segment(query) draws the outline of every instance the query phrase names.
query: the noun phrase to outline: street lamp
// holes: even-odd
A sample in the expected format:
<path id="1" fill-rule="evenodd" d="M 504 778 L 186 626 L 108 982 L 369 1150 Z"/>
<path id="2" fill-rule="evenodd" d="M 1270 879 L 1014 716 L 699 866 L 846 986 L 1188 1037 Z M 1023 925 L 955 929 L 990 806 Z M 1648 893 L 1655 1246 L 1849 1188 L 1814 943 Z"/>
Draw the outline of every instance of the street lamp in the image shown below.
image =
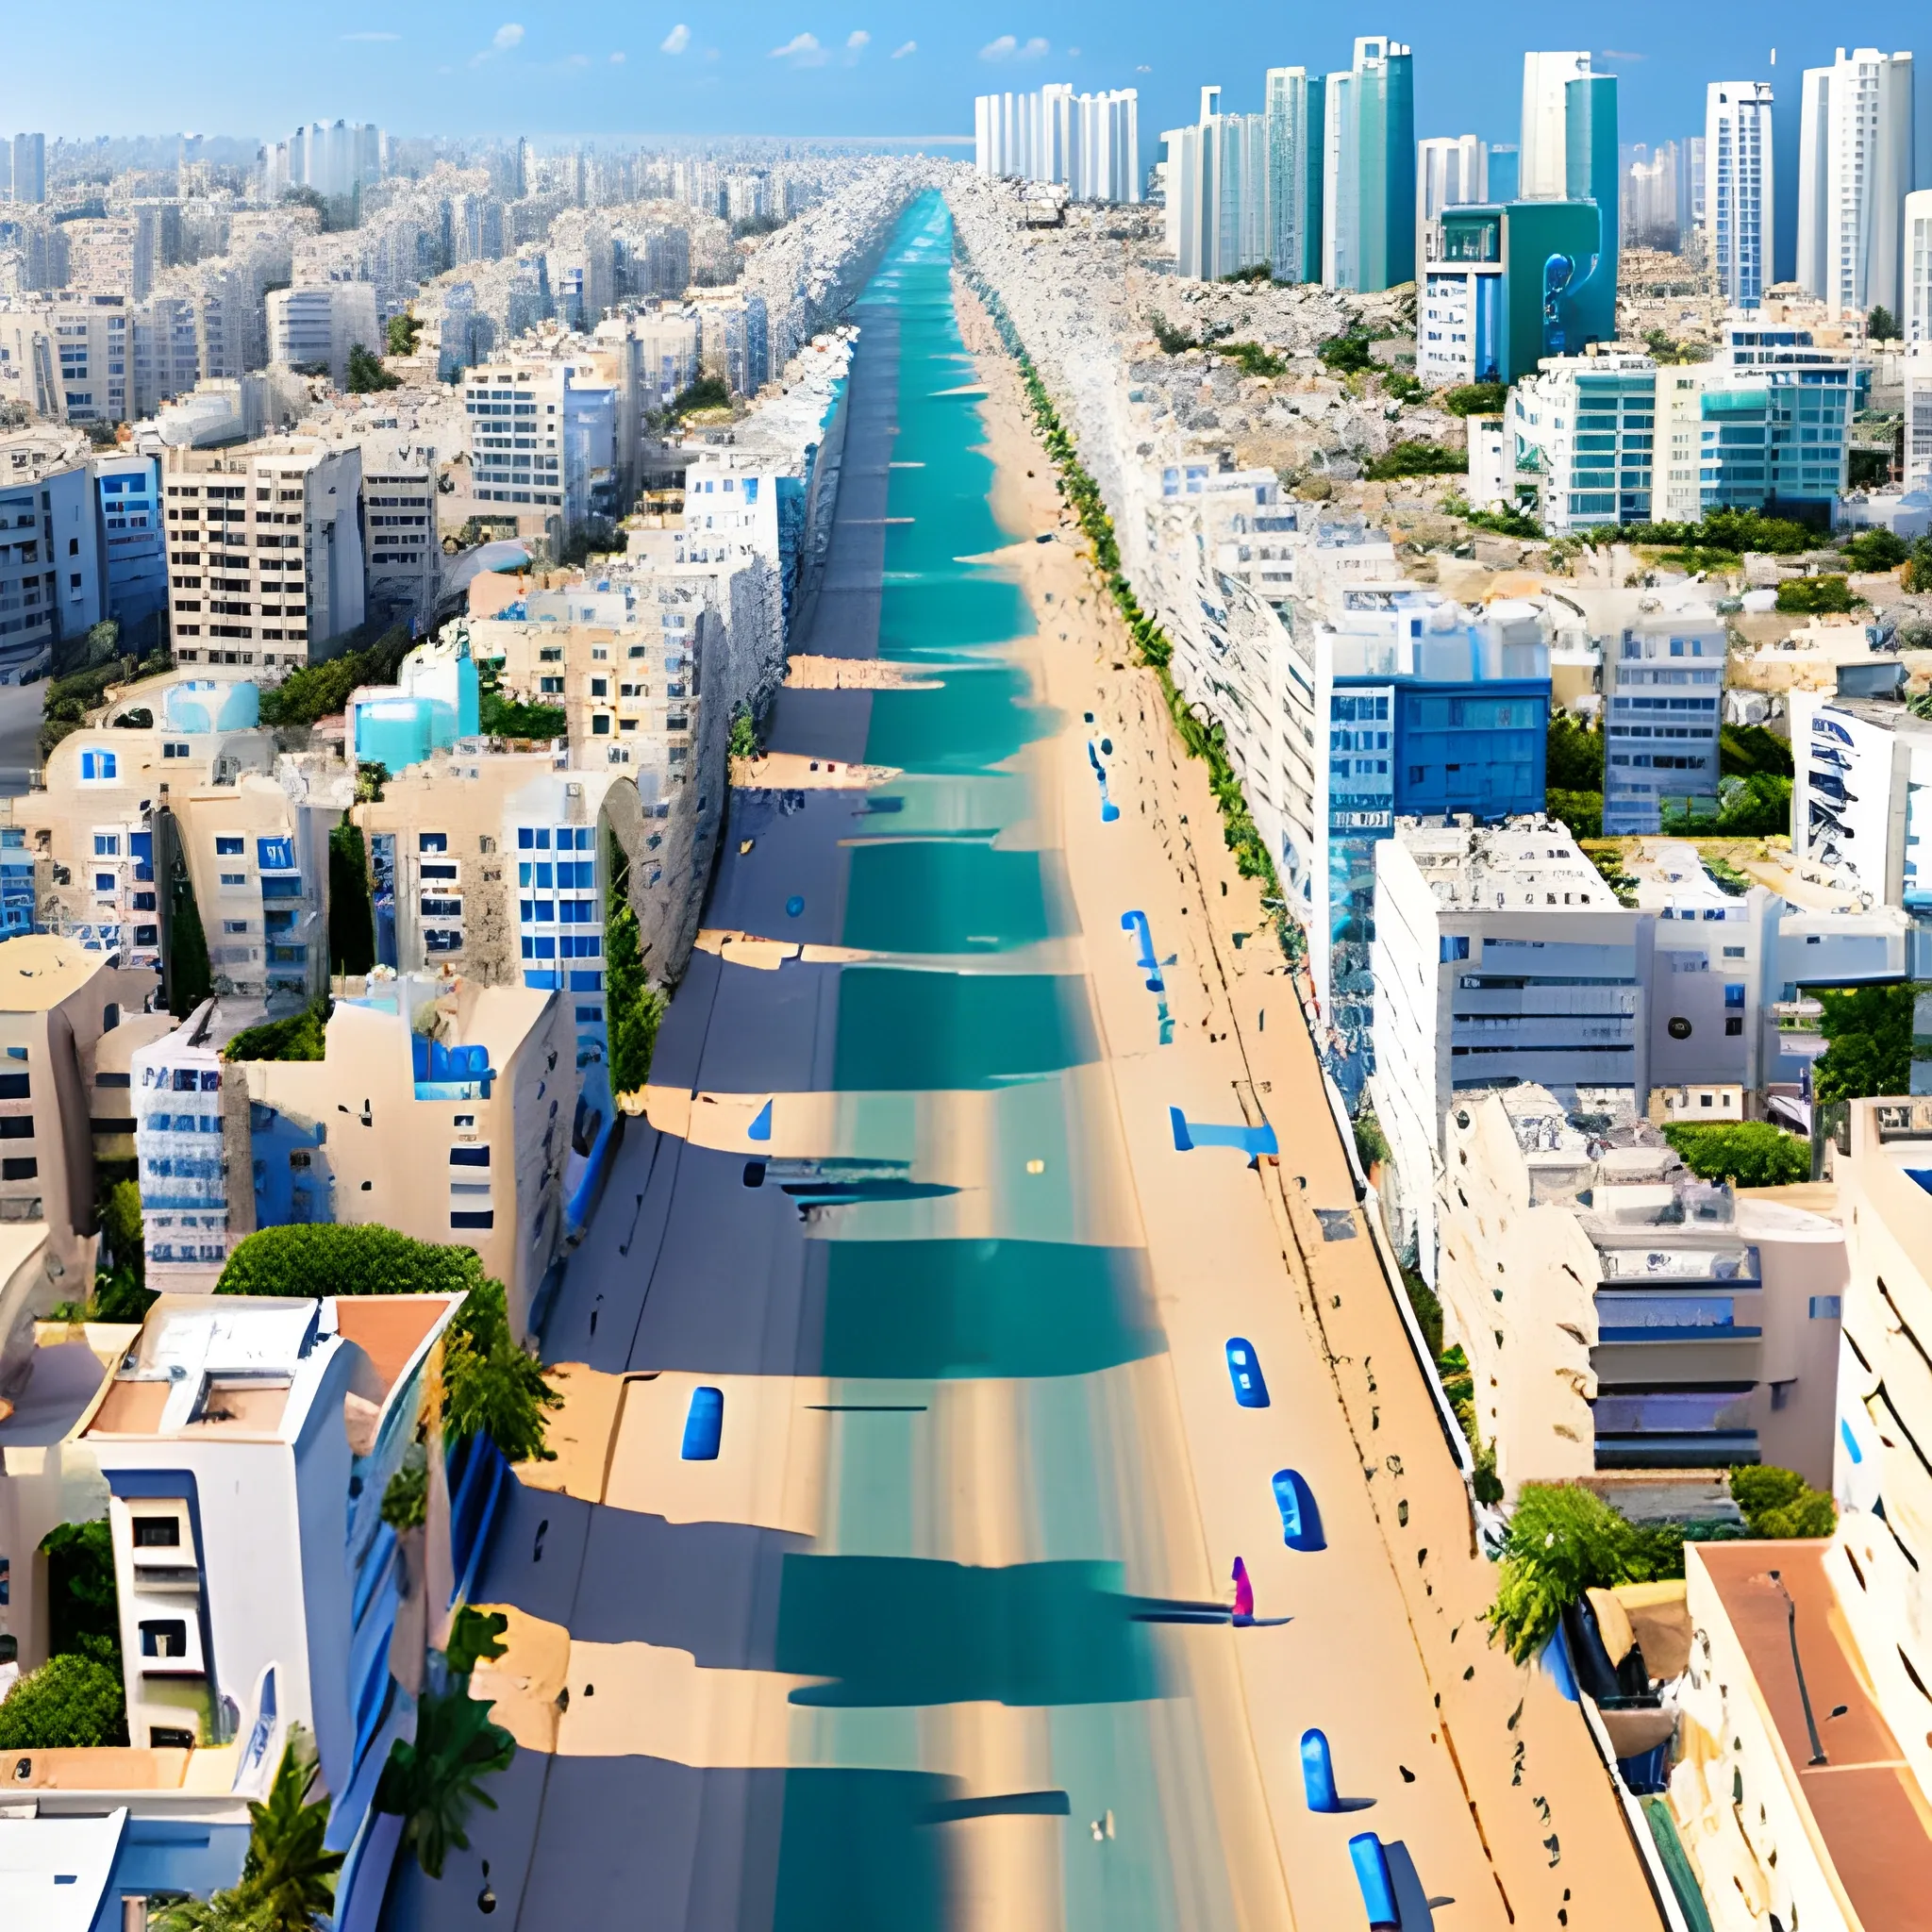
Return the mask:
<path id="1" fill-rule="evenodd" d="M 1810 1766 L 1823 1766 L 1827 1761 L 1809 1699 L 1795 1627 L 1795 1604 L 1778 1570 L 1769 1571 L 1769 1577 L 1784 1600 L 1787 1611 L 1788 1635 L 1812 1754 L 1808 1761 Z"/>

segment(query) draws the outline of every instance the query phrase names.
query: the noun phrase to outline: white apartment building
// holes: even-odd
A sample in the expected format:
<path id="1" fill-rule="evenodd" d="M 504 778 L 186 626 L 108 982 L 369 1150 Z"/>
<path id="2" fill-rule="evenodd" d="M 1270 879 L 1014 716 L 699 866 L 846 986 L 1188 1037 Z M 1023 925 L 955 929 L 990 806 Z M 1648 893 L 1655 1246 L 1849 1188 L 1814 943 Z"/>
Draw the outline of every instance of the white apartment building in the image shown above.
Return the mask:
<path id="1" fill-rule="evenodd" d="M 1448 1115 L 1438 1194 L 1443 1232 L 1438 1286 L 1448 1333 L 1462 1345 L 1474 1375 L 1476 1421 L 1510 1498 L 1526 1483 L 1641 1477 L 1652 1493 L 1681 1488 L 1692 1507 L 1714 1468 L 1758 1461 L 1791 1469 L 1823 1487 L 1832 1464 L 1840 1305 L 1846 1270 L 1843 1228 L 1824 1215 L 1694 1179 L 1657 1128 L 1638 1122 L 1607 1126 L 1564 1095 L 1527 1084 L 1460 1099 Z"/>
<path id="2" fill-rule="evenodd" d="M 1319 279 L 1321 269 L 1322 174 L 1324 158 L 1322 121 L 1325 99 L 1324 78 L 1298 66 L 1267 69 L 1264 81 L 1264 114 L 1267 160 L 1269 261 L 1274 280 L 1296 282 Z"/>
<path id="3" fill-rule="evenodd" d="M 1592 75 L 1590 52 L 1529 52 L 1524 53 L 1521 127 L 1519 197 L 1525 200 L 1566 199 L 1568 194 L 1568 83 Z"/>
<path id="4" fill-rule="evenodd" d="M 1203 86 L 1197 124 L 1162 135 L 1167 145 L 1166 242 L 1176 254 L 1176 274 L 1187 279 L 1213 280 L 1270 259 L 1273 232 L 1269 210 L 1269 132 L 1266 115 L 1223 113 L 1219 86 Z"/>
<path id="5" fill-rule="evenodd" d="M 81 1433 L 108 1490 L 129 1731 L 138 1751 L 233 1746 L 243 1772 L 276 1751 L 292 1724 L 310 1731 L 349 1838 L 392 1738 L 408 1734 L 408 1698 L 393 1695 L 391 1663 L 417 1676 L 398 1624 L 402 1591 L 394 1536 L 380 1521 L 382 1494 L 422 1425 L 433 1352 L 460 1303 L 456 1296 L 366 1296 L 326 1300 L 169 1295 L 157 1302 Z M 449 1574 L 446 1541 L 431 1574 Z"/>
<path id="6" fill-rule="evenodd" d="M 1438 218 L 1446 207 L 1486 203 L 1488 199 L 1488 146 L 1474 135 L 1425 139 L 1417 142 L 1417 211 L 1418 232 L 1416 258 L 1418 268 L 1441 257 L 1441 240 Z"/>
<path id="7" fill-rule="evenodd" d="M 1138 94 L 1133 89 L 1075 95 L 1072 85 L 1059 82 L 1032 92 L 981 95 L 974 98 L 975 170 L 983 175 L 1066 185 L 1074 199 L 1133 203 L 1141 199 L 1138 156 Z"/>
<path id="8" fill-rule="evenodd" d="M 170 449 L 164 455 L 171 626 L 180 663 L 288 664 L 309 661 L 310 648 L 361 625 L 365 612 L 365 565 L 360 520 L 361 463 L 359 450 L 336 448 L 315 439 L 292 435 L 218 453 Z"/>
<path id="9" fill-rule="evenodd" d="M 1904 339 L 1908 344 L 1932 343 L 1932 188 L 1916 190 L 1905 197 L 1902 213 L 1904 236 L 1904 295 L 1900 321 Z"/>
<path id="10" fill-rule="evenodd" d="M 1932 338 L 1911 343 L 1906 360 L 1904 484 L 1906 491 L 1932 491 Z"/>
<path id="11" fill-rule="evenodd" d="M 426 626 L 434 616 L 441 578 L 441 552 L 438 533 L 438 481 L 434 466 L 414 467 L 407 463 L 373 464 L 371 449 L 365 443 L 362 485 L 367 547 L 367 605 L 375 616 L 417 620 Z"/>
<path id="12" fill-rule="evenodd" d="M 1794 691 L 1790 695 L 1791 741 L 1796 769 L 1792 799 L 1793 854 L 1851 882 L 1863 905 L 1901 907 L 1920 920 L 1932 913 L 1932 724 L 1915 716 L 1902 701 Z"/>
<path id="13" fill-rule="evenodd" d="M 693 305 L 701 333 L 701 360 L 705 372 L 722 378 L 735 394 L 754 395 L 771 377 L 771 356 L 767 307 L 762 296 L 733 290 L 698 291 Z"/>
<path id="14" fill-rule="evenodd" d="M 473 490 L 479 502 L 528 506 L 532 513 L 553 517 L 565 534 L 581 527 L 591 516 L 599 470 L 608 496 L 614 461 L 614 397 L 608 386 L 582 383 L 569 361 L 533 356 L 471 369 L 464 377 L 464 408 L 471 419 Z"/>
<path id="15" fill-rule="evenodd" d="M 1769 82 L 1711 82 L 1707 88 L 1704 155 L 1707 229 L 1719 292 L 1731 308 L 1756 308 L 1772 280 L 1771 257 L 1776 231 L 1773 134 L 1773 88 Z"/>
<path id="16" fill-rule="evenodd" d="M 1524 818 L 1489 828 L 1404 821 L 1374 848 L 1375 914 L 1371 970 L 1375 988 L 1375 1068 L 1371 1086 L 1401 1181 L 1392 1208 L 1429 1276 L 1435 1268 L 1435 1176 L 1441 1168 L 1444 1117 L 1459 1093 L 1529 1082 L 1557 1091 L 1574 1109 L 1628 1120 L 1642 1113 L 1652 1078 L 1643 999 L 1650 974 L 1652 915 L 1624 908 L 1560 823 Z"/>
<path id="17" fill-rule="evenodd" d="M 384 349 L 384 338 L 378 326 L 375 286 L 365 281 L 334 281 L 273 291 L 265 298 L 270 362 L 326 373 L 337 389 L 346 388 L 350 349 L 355 345 L 378 356 Z"/>
<path id="18" fill-rule="evenodd" d="M 1833 65 L 1804 72 L 1798 191 L 1797 280 L 1836 312 L 1864 312 L 1880 304 L 1897 314 L 1901 298 L 1901 218 L 1904 197 L 1913 184 L 1913 67 L 1909 51 L 1887 56 L 1874 48 L 1838 49 Z"/>
<path id="19" fill-rule="evenodd" d="M 1691 601 L 1675 609 L 1659 608 L 1641 613 L 1605 652 L 1603 671 L 1606 774 L 1603 821 L 1606 837 L 1658 832 L 1664 804 L 1688 805 L 1694 815 L 1715 814 L 1720 784 L 1719 747 L 1727 635 L 1724 621 L 1707 605 Z"/>

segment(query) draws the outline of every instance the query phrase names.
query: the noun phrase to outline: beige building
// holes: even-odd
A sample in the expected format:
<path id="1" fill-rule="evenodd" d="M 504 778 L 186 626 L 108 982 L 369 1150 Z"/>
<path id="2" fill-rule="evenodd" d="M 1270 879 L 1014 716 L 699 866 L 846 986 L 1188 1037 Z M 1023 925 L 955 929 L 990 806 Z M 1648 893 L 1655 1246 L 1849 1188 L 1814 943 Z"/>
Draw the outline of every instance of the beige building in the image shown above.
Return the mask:
<path id="1" fill-rule="evenodd" d="M 288 668 L 309 660 L 310 648 L 361 625 L 365 608 L 365 565 L 360 515 L 361 453 L 296 435 L 221 451 L 168 449 L 163 458 L 171 623 L 177 662 Z"/>
<path id="2" fill-rule="evenodd" d="M 1840 1302 L 1845 1276 L 1844 1233 L 1836 1222 L 1774 1196 L 1697 1181 L 1647 1123 L 1585 1132 L 1547 1090 L 1528 1085 L 1467 1098 L 1449 1114 L 1446 1170 L 1438 1193 L 1442 1241 L 1438 1286 L 1449 1338 L 1462 1343 L 1471 1364 L 1478 1423 L 1508 1494 L 1524 1483 L 1642 1474 L 1649 1490 L 1704 1492 L 1715 1470 L 1756 1461 L 1794 1469 L 1819 1488 L 1830 1479 Z"/>
<path id="3" fill-rule="evenodd" d="M 125 1098 L 111 1087 L 105 1104 L 95 1094 L 101 1045 L 124 1022 L 155 1025 L 143 1009 L 158 982 L 151 972 L 124 969 L 71 939 L 36 934 L 0 941 L 0 1230 L 8 1233 L 8 1246 L 0 1255 L 0 1391 L 32 1347 L 31 1321 L 59 1301 L 85 1301 L 92 1291 L 97 1229 L 93 1117 L 125 1115 Z"/>
<path id="4" fill-rule="evenodd" d="M 259 997 L 281 986 L 308 997 L 326 977 L 325 891 L 327 834 L 353 794 L 350 774 L 276 758 L 273 733 L 260 727 L 254 681 L 229 674 L 165 675 L 124 687 L 87 727 L 61 741 L 49 757 L 40 788 L 0 804 L 0 826 L 17 828 L 33 861 L 36 918 L 42 926 L 119 955 L 125 965 L 159 968 L 165 934 L 167 882 L 178 853 L 192 882 L 218 990 Z"/>
<path id="5" fill-rule="evenodd" d="M 554 991 L 483 985 L 452 974 L 376 975 L 336 997 L 323 1060 L 229 1059 L 235 1019 L 210 1001 L 172 1035 L 135 1055 L 135 1098 L 149 1285 L 188 1292 L 211 1290 L 232 1247 L 259 1226 L 308 1223 L 380 1224 L 425 1241 L 471 1245 L 507 1290 L 516 1333 L 525 1333 L 534 1294 L 561 1241 L 562 1189 L 577 1089 L 569 1003 Z"/>

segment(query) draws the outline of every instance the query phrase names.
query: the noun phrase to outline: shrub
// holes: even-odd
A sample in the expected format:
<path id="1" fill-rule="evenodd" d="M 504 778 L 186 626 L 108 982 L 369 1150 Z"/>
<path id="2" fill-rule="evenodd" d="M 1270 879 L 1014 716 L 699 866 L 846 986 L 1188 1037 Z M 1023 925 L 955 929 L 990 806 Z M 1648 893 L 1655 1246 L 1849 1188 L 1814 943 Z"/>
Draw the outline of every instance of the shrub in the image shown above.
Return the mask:
<path id="1" fill-rule="evenodd" d="M 1317 352 L 1320 359 L 1335 373 L 1342 375 L 1369 370 L 1373 365 L 1374 359 L 1371 347 L 1371 338 L 1357 331 L 1351 331 L 1322 341 Z"/>
<path id="2" fill-rule="evenodd" d="M 1777 588 L 1776 608 L 1781 613 L 1818 614 L 1848 612 L 1863 602 L 1850 591 L 1846 577 L 1840 575 L 1826 575 L 1784 581 Z"/>
<path id="3" fill-rule="evenodd" d="M 1797 1473 L 1772 1465 L 1738 1467 L 1730 1473 L 1729 1489 L 1752 1537 L 1777 1540 L 1829 1537 L 1836 1526 L 1836 1507 L 1830 1496 L 1810 1488 Z"/>
<path id="4" fill-rule="evenodd" d="M 1461 416 L 1499 414 L 1505 409 L 1507 397 L 1507 386 L 1500 382 L 1485 382 L 1455 386 L 1446 391 L 1441 400 L 1442 408 L 1450 413 Z"/>
<path id="5" fill-rule="evenodd" d="M 1884 528 L 1872 528 L 1858 533 L 1847 541 L 1842 546 L 1851 569 L 1863 573 L 1886 572 L 1904 562 L 1911 553 L 1910 546 L 1891 531 Z"/>
<path id="6" fill-rule="evenodd" d="M 552 741 L 567 736 L 567 714 L 562 707 L 510 701 L 494 690 L 485 690 L 479 696 L 479 727 L 483 735 L 493 738 Z"/>
<path id="7" fill-rule="evenodd" d="M 276 687 L 261 690 L 259 700 L 261 723 L 271 725 L 311 725 L 321 718 L 341 713 L 351 693 L 360 686 L 393 684 L 402 661 L 416 645 L 407 625 L 394 626 L 364 648 L 351 648 L 320 664 L 298 666 Z"/>
<path id="8" fill-rule="evenodd" d="M 427 1457 L 421 1443 L 411 1446 L 385 1488 L 380 1511 L 382 1521 L 399 1532 L 425 1524 L 427 1510 Z"/>
<path id="9" fill-rule="evenodd" d="M 411 313 L 404 312 L 391 318 L 387 326 L 387 352 L 391 356 L 404 357 L 415 354 L 422 325 Z"/>
<path id="10" fill-rule="evenodd" d="M 1358 1158 L 1364 1173 L 1391 1158 L 1390 1146 L 1374 1110 L 1366 1110 L 1354 1119 L 1352 1125 Z"/>
<path id="11" fill-rule="evenodd" d="M 1236 361 L 1244 375 L 1271 377 L 1285 374 L 1288 364 L 1257 342 L 1247 341 L 1214 343 L 1213 353 Z"/>
<path id="12" fill-rule="evenodd" d="M 732 399 L 729 386 L 720 375 L 703 375 L 677 395 L 671 404 L 670 414 L 675 417 L 700 410 L 729 408 Z"/>
<path id="13" fill-rule="evenodd" d="M 1811 1164 L 1809 1144 L 1765 1121 L 1708 1124 L 1673 1124 L 1665 1128 L 1665 1138 L 1695 1174 L 1708 1180 L 1724 1180 L 1747 1188 L 1786 1186 L 1809 1179 Z"/>
<path id="14" fill-rule="evenodd" d="M 1362 473 L 1369 480 L 1389 480 L 1402 477 L 1467 473 L 1468 453 L 1425 439 L 1398 441 L 1383 455 L 1373 459 Z"/>
<path id="15" fill-rule="evenodd" d="M 1168 356 L 1175 356 L 1200 346 L 1198 339 L 1168 323 L 1165 318 L 1152 311 L 1147 320 L 1159 348 Z"/>
<path id="16" fill-rule="evenodd" d="M 73 1652 L 57 1655 L 18 1681 L 0 1707 L 0 1751 L 35 1751 L 124 1745 L 127 1742 L 124 1682 L 119 1670 L 92 1656 Z"/>
<path id="17" fill-rule="evenodd" d="M 756 723 L 748 708 L 741 705 L 733 713 L 727 752 L 732 758 L 750 759 L 758 756 L 760 748 Z"/>
<path id="18" fill-rule="evenodd" d="M 223 1058 L 229 1062 L 253 1061 L 319 1061 L 325 1058 L 326 1024 L 332 1009 L 332 1000 L 325 994 L 298 1014 L 237 1031 L 223 1049 Z"/>
<path id="19" fill-rule="evenodd" d="M 118 1666 L 120 1636 L 117 1584 L 109 1523 L 105 1516 L 92 1521 L 58 1524 L 44 1537 L 40 1547 L 48 1558 L 49 1648 L 57 1654 L 82 1650 Z"/>

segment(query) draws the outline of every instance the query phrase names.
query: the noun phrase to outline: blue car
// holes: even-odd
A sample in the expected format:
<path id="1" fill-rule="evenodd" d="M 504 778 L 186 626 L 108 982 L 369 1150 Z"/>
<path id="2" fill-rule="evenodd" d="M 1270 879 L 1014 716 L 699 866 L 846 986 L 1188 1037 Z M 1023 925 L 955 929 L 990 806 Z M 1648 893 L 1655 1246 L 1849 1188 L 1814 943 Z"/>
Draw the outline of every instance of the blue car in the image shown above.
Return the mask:
<path id="1" fill-rule="evenodd" d="M 681 1460 L 708 1460 L 717 1458 L 721 1441 L 724 1406 L 722 1391 L 715 1387 L 698 1387 L 692 1392 L 682 1439 Z"/>
<path id="2" fill-rule="evenodd" d="M 1245 1339 L 1234 1338 L 1227 1341 L 1225 1351 L 1227 1363 L 1236 1400 L 1241 1406 L 1251 1407 L 1266 1407 L 1270 1406 L 1270 1397 L 1254 1347 Z"/>
<path id="3" fill-rule="evenodd" d="M 1272 1480 L 1274 1494 L 1282 1524 L 1285 1545 L 1298 1551 L 1312 1552 L 1325 1549 L 1325 1541 L 1316 1503 L 1308 1485 L 1299 1473 L 1291 1469 L 1276 1471 Z"/>

